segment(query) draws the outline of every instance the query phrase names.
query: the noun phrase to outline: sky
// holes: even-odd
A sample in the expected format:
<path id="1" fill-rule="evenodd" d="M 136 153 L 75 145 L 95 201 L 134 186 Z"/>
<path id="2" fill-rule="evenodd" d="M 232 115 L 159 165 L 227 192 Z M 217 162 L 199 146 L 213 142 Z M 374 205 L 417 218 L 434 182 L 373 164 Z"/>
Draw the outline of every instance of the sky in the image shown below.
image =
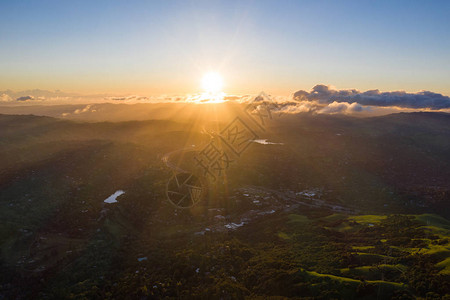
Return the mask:
<path id="1" fill-rule="evenodd" d="M 317 84 L 330 85 L 338 89 L 347 89 L 415 92 L 423 90 L 450 95 L 450 1 L 262 1 L 199 1 L 12 1 L 0 0 L 0 90 L 24 90 L 31 89 L 60 90 L 87 94 L 104 93 L 153 95 L 195 93 L 200 91 L 202 75 L 209 71 L 217 71 L 224 78 L 224 92 L 231 94 L 257 93 L 262 91 L 286 96 L 300 90 L 310 91 Z"/>

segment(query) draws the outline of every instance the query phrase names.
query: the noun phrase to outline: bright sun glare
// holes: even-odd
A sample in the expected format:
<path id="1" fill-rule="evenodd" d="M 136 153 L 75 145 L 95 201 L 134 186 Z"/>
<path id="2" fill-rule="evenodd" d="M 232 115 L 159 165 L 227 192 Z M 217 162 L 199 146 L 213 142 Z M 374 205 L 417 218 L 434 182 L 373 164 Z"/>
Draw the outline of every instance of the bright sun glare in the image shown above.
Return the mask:
<path id="1" fill-rule="evenodd" d="M 219 73 L 213 72 L 208 72 L 203 76 L 202 81 L 202 88 L 208 93 L 218 93 L 222 92 L 223 82 L 222 78 Z"/>

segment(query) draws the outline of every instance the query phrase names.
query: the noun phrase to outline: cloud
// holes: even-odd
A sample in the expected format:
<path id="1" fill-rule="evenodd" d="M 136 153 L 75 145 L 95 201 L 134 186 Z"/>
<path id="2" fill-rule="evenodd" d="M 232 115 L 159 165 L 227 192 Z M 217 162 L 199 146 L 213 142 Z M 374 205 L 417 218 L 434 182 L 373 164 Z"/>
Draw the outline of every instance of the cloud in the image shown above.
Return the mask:
<path id="1" fill-rule="evenodd" d="M 242 98 L 240 96 L 232 95 L 228 96 L 226 96 L 225 95 L 224 100 L 231 101 L 238 101 Z"/>
<path id="2" fill-rule="evenodd" d="M 148 97 L 135 95 L 131 95 L 129 96 L 111 97 L 105 97 L 105 100 L 122 101 L 128 102 L 133 101 L 148 101 L 151 99 Z"/>
<path id="3" fill-rule="evenodd" d="M 93 113 L 98 111 L 94 105 L 89 104 L 81 108 L 79 108 L 77 109 L 72 112 L 65 112 L 61 113 L 62 118 L 63 117 L 67 117 L 73 115 L 77 115 L 89 112 Z"/>
<path id="4" fill-rule="evenodd" d="M 310 102 L 304 101 L 300 102 L 286 101 L 287 102 L 276 103 L 272 105 L 274 106 L 271 110 L 278 113 L 283 114 L 281 113 L 293 114 L 307 112 L 313 112 L 318 109 L 317 108 L 317 104 Z"/>
<path id="5" fill-rule="evenodd" d="M 450 112 L 450 97 L 429 91 L 423 91 L 415 93 L 409 93 L 402 91 L 381 92 L 377 90 L 371 90 L 363 92 L 356 89 L 348 89 L 340 90 L 326 85 L 320 84 L 315 86 L 309 91 L 300 90 L 290 96 L 284 96 L 268 95 L 262 92 L 258 95 L 236 95 L 223 93 L 216 95 L 202 93 L 178 95 L 156 95 L 150 96 L 105 94 L 89 95 L 82 95 L 70 94 L 59 91 L 32 90 L 16 92 L 10 90 L 0 91 L 0 104 L 5 105 L 20 105 L 20 103 L 71 104 L 80 105 L 64 112 L 61 116 L 66 117 L 73 115 L 96 112 L 96 103 L 121 103 L 125 104 L 148 103 L 215 103 L 228 102 L 240 104 L 245 106 L 251 103 L 255 104 L 254 110 L 263 110 L 268 105 L 273 113 L 284 114 L 309 113 L 316 114 L 351 114 L 361 116 L 373 116 L 394 113 L 427 110 Z"/>
<path id="6" fill-rule="evenodd" d="M 83 113 L 90 111 L 91 107 L 91 105 L 85 105 L 87 106 L 82 109 L 76 109 L 74 112 L 74 114 L 78 114 Z"/>
<path id="7" fill-rule="evenodd" d="M 341 113 L 348 114 L 361 112 L 366 111 L 370 112 L 373 109 L 369 108 L 371 107 L 363 106 L 355 102 L 353 103 L 344 102 L 340 102 L 334 101 L 334 102 L 321 109 L 317 111 L 317 113 L 326 114 L 332 114 Z"/>
<path id="8" fill-rule="evenodd" d="M 256 96 L 247 95 L 239 97 L 239 101 L 238 102 L 246 105 L 246 109 L 249 113 L 254 114 L 266 113 L 267 110 L 269 110 L 273 113 L 278 114 L 293 114 L 307 112 L 314 112 L 317 108 L 317 103 L 306 101 L 295 101 L 290 98 L 285 97 L 281 96 L 272 96 L 262 92 Z"/>
<path id="9" fill-rule="evenodd" d="M 0 97 L 0 102 L 8 102 L 12 101 L 12 99 L 9 95 L 5 94 L 2 94 Z"/>
<path id="10" fill-rule="evenodd" d="M 371 90 L 364 92 L 355 89 L 341 90 L 337 90 L 329 86 L 323 85 L 317 85 L 309 92 L 301 90 L 294 93 L 293 98 L 298 101 L 315 101 L 321 104 L 329 104 L 336 102 L 357 103 L 361 105 L 378 106 L 388 107 L 393 106 L 402 108 L 425 109 L 437 110 L 450 108 L 450 97 L 441 94 L 428 91 L 423 91 L 415 93 L 408 93 L 403 91 L 381 92 L 378 90 Z"/>
<path id="11" fill-rule="evenodd" d="M 18 97 L 16 100 L 17 101 L 24 101 L 33 100 L 36 98 L 30 95 L 27 96 Z"/>

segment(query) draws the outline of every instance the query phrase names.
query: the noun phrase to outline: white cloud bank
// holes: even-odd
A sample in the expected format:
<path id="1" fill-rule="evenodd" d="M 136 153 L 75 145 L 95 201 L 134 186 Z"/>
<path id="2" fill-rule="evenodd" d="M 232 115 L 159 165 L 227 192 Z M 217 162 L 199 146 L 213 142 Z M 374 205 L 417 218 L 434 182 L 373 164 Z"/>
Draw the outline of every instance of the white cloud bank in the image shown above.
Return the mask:
<path id="1" fill-rule="evenodd" d="M 378 90 L 371 90 L 364 92 L 355 89 L 341 90 L 337 90 L 329 86 L 323 85 L 317 85 L 309 92 L 302 90 L 295 92 L 293 98 L 298 101 L 315 101 L 321 104 L 330 104 L 334 102 L 339 102 L 356 103 L 367 106 L 374 106 L 389 107 L 391 106 L 403 108 L 437 110 L 446 109 L 450 109 L 450 97 L 429 91 L 422 91 L 415 93 L 408 93 L 404 91 L 381 92 Z"/>
<path id="2" fill-rule="evenodd" d="M 271 109 L 275 112 L 293 114 L 298 113 L 337 114 L 368 115 L 377 115 L 405 111 L 416 111 L 425 110 L 450 112 L 450 97 L 429 91 L 423 91 L 415 93 L 409 93 L 402 91 L 381 92 L 377 90 L 371 90 L 363 92 L 355 89 L 338 90 L 330 86 L 320 84 L 313 87 L 309 92 L 302 90 L 297 91 L 291 97 L 271 96 Z M 170 95 L 150 96 L 130 95 L 126 96 L 100 95 L 83 96 L 75 94 L 70 94 L 59 91 L 32 90 L 20 92 L 0 91 L 0 102 L 4 105 L 19 105 L 28 103 L 51 104 L 81 104 L 88 105 L 71 112 L 64 113 L 64 117 L 71 114 L 79 114 L 96 111 L 91 106 L 96 103 L 125 103 L 129 104 L 142 103 L 196 103 L 227 102 L 246 103 L 255 101 L 262 96 L 248 95 L 227 95 L 223 93 L 219 95 L 198 94 L 182 95 Z"/>

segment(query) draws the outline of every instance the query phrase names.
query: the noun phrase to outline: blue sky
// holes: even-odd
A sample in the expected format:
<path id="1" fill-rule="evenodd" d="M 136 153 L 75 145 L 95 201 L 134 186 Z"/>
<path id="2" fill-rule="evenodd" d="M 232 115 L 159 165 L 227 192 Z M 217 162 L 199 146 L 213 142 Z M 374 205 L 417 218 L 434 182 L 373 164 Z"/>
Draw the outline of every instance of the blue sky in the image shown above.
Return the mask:
<path id="1" fill-rule="evenodd" d="M 300 89 L 310 90 L 316 83 L 328 84 L 343 88 L 419 91 L 425 89 L 450 95 L 450 1 L 0 1 L 0 89 L 57 89 L 85 93 L 108 92 L 158 94 L 191 93 L 199 90 L 201 75 L 210 70 L 218 71 L 224 77 L 226 93 L 256 93 L 262 90 L 279 94 L 288 94 Z"/>

